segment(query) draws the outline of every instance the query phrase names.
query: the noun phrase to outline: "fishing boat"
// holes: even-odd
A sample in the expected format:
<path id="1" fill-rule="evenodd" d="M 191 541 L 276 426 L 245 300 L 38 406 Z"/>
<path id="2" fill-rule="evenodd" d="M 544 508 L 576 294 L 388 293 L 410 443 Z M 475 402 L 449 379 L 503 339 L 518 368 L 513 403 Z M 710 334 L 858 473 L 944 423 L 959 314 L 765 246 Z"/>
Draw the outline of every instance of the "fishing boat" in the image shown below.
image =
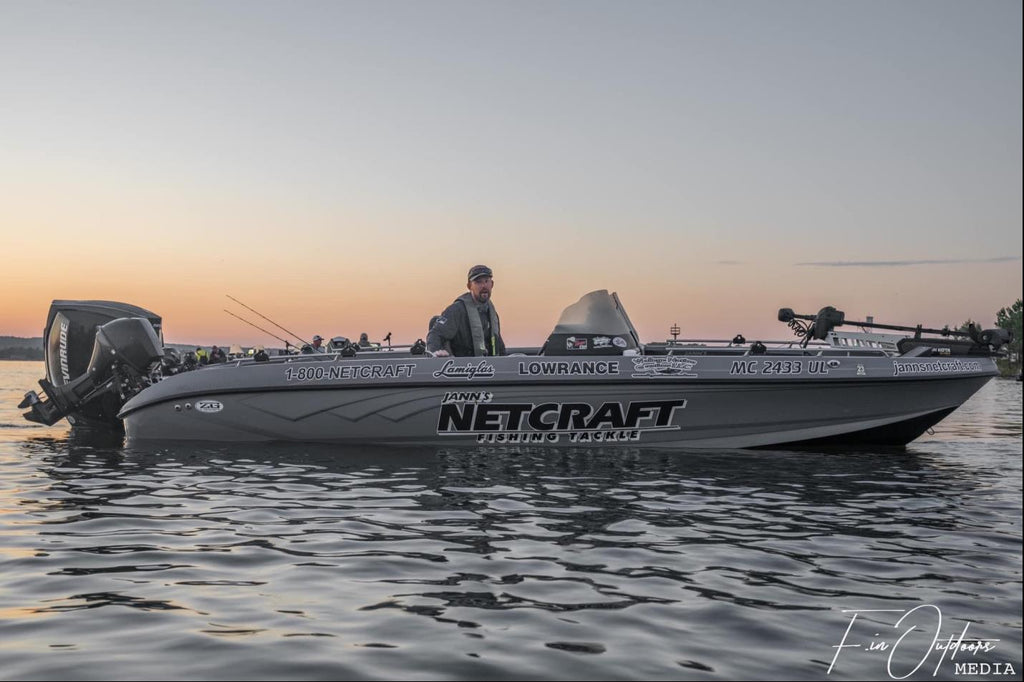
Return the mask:
<path id="1" fill-rule="evenodd" d="M 183 372 L 163 351 L 160 317 L 136 306 L 106 301 L 53 301 L 45 332 L 47 378 L 40 381 L 44 395 L 29 390 L 21 404 L 29 420 L 51 424 L 65 417 L 74 424 L 122 424 L 128 441 L 170 440 L 327 442 L 389 444 L 529 444 L 567 446 L 620 445 L 660 447 L 725 448 L 842 445 L 903 446 L 949 415 L 998 373 L 994 358 L 1010 339 L 1004 329 L 953 331 L 885 326 L 905 332 L 895 349 L 829 345 L 828 335 L 847 322 L 843 313 L 829 306 L 810 316 L 780 309 L 778 318 L 800 335 L 790 344 L 666 342 L 643 344 L 616 293 L 593 291 L 566 309 L 542 347 L 515 349 L 500 357 L 432 357 L 421 342 L 409 347 L 365 350 L 352 343 L 326 353 L 272 357 L 259 361 L 247 357 Z"/>

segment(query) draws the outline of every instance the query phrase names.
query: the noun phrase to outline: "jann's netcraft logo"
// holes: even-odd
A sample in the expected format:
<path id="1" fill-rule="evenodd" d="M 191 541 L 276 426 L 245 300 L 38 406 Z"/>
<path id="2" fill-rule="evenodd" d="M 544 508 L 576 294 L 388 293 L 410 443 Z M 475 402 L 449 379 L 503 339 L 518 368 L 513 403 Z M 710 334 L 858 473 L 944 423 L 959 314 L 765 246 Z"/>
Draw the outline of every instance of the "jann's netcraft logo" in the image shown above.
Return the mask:
<path id="1" fill-rule="evenodd" d="M 967 620 L 959 633 L 952 631 L 944 638 L 942 627 L 942 613 L 938 606 L 925 603 L 908 610 L 894 609 L 854 609 L 842 611 L 849 619 L 846 629 L 838 645 L 828 670 L 828 675 L 838 668 L 837 661 L 856 652 L 843 653 L 847 650 L 859 650 L 867 653 L 886 657 L 886 670 L 890 678 L 899 680 L 911 677 L 934 656 L 938 657 L 931 676 L 936 676 L 943 664 L 954 666 L 953 675 L 1016 675 L 1015 670 L 1010 662 L 994 662 L 989 655 L 978 661 L 979 654 L 990 654 L 996 650 L 999 639 L 968 638 L 968 632 L 972 624 Z M 894 637 L 884 637 L 878 630 L 878 620 L 894 619 L 892 627 L 896 632 Z M 897 653 L 917 664 L 910 670 L 897 670 L 893 660 Z M 924 645 L 921 639 L 905 639 L 915 631 L 924 633 L 924 640 L 932 633 L 931 641 Z M 862 632 L 874 631 L 872 636 L 865 642 Z"/>

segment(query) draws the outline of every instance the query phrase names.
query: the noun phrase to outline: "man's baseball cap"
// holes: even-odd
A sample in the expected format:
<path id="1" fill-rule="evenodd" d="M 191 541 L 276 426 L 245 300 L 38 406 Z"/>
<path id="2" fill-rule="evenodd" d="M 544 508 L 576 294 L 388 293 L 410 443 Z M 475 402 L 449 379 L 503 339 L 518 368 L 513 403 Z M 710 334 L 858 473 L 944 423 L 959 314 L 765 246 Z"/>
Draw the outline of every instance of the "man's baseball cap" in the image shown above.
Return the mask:
<path id="1" fill-rule="evenodd" d="M 492 269 L 485 265 L 475 265 L 468 271 L 468 281 L 473 281 L 482 277 L 493 277 Z"/>

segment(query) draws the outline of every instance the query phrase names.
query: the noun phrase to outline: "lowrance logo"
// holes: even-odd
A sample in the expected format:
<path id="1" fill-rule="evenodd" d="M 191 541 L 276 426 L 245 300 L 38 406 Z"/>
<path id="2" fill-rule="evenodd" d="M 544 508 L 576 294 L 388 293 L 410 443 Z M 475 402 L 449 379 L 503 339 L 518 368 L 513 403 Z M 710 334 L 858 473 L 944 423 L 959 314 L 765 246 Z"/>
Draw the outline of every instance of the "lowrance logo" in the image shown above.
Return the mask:
<path id="1" fill-rule="evenodd" d="M 71 381 L 68 360 L 68 323 L 65 321 L 61 323 L 59 337 L 59 353 L 61 373 L 65 384 Z"/>
<path id="2" fill-rule="evenodd" d="M 195 404 L 195 409 L 200 412 L 207 413 L 216 413 L 222 411 L 224 406 L 220 401 L 214 400 L 197 400 Z"/>

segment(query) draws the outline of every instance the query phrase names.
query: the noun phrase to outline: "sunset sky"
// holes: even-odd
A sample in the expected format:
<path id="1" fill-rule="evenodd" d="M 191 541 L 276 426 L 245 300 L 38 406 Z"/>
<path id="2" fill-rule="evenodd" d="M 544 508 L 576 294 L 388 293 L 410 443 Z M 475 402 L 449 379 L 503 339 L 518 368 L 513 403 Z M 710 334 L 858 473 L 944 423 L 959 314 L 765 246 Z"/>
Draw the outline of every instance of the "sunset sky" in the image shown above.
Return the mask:
<path id="1" fill-rule="evenodd" d="M 467 268 L 483 262 L 495 270 L 494 298 L 509 345 L 540 345 L 564 308 L 592 289 L 617 290 L 644 340 L 663 339 L 676 321 L 686 336 L 789 338 L 774 316 L 783 305 L 808 313 L 832 304 L 854 319 L 942 326 L 971 318 L 988 324 L 1022 293 L 1022 5 L 1018 0 L 928 1 L 348 2 L 339 1 L 69 2 L 3 0 L 0 14 L 0 335 L 39 336 L 52 298 L 109 299 L 134 303 L 163 315 L 168 342 L 278 344 L 223 310 L 267 324 L 225 297 L 230 294 L 300 335 L 393 337 L 398 344 L 424 337 L 428 320 L 464 291 Z"/>

